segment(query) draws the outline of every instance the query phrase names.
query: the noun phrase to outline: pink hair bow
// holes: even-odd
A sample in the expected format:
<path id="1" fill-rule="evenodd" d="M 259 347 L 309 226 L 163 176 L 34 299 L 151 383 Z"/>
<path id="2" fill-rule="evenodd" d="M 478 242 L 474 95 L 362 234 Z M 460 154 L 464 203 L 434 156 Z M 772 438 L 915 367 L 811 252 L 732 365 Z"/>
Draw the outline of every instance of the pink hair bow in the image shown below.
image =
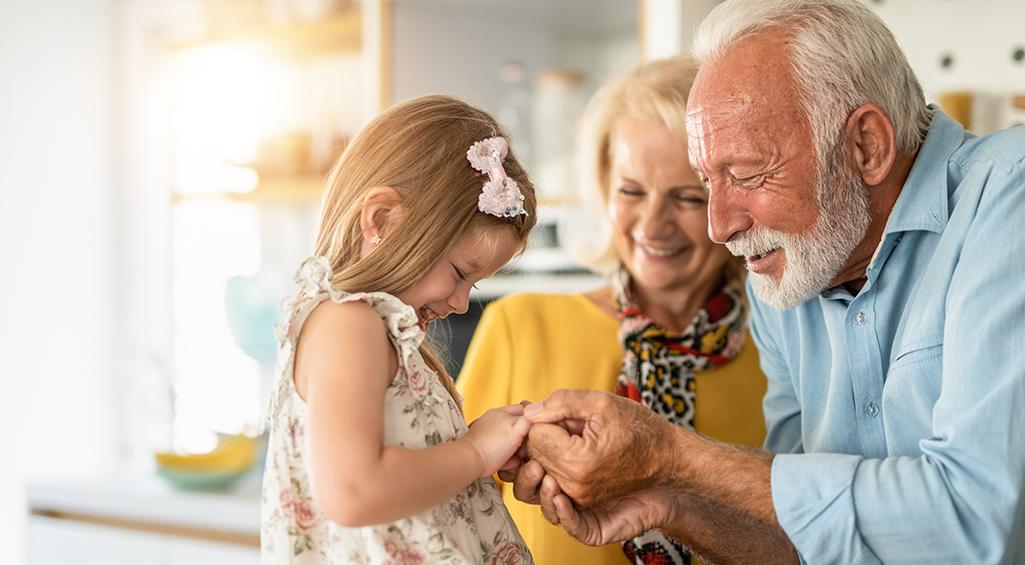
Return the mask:
<path id="1" fill-rule="evenodd" d="M 511 218 L 521 214 L 527 214 L 523 207 L 524 198 L 516 182 L 507 176 L 502 164 L 509 151 L 506 140 L 501 137 L 492 137 L 474 143 L 467 152 L 467 157 L 473 169 L 488 174 L 489 180 L 485 182 L 478 200 L 478 207 L 480 211 L 494 216 Z"/>

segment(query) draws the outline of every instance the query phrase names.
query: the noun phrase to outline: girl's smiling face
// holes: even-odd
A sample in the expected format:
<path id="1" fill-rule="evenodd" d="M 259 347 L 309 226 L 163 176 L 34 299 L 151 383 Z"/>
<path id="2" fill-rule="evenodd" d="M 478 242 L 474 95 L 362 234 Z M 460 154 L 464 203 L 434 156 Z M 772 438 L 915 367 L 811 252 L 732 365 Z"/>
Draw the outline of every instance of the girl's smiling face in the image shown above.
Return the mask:
<path id="1" fill-rule="evenodd" d="M 464 233 L 448 251 L 415 283 L 403 292 L 398 293 L 397 297 L 416 311 L 420 327 L 425 329 L 432 320 L 446 317 L 451 313 L 465 313 L 468 309 L 470 291 L 477 282 L 492 275 L 513 257 L 520 245 L 512 227 L 500 227 L 482 231 L 471 229 Z"/>

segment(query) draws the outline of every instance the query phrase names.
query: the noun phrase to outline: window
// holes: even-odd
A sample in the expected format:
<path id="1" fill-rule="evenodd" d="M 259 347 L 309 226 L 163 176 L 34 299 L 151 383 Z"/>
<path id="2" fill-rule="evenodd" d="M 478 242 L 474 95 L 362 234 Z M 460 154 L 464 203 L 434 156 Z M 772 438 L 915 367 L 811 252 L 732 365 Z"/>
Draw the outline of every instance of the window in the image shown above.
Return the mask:
<path id="1" fill-rule="evenodd" d="M 361 108 L 358 103 L 341 104 L 357 79 L 358 57 L 341 57 L 328 62 L 292 58 L 257 42 L 202 45 L 172 52 L 168 66 L 171 181 L 171 355 L 170 368 L 173 397 L 172 434 L 176 449 L 201 451 L 212 446 L 215 432 L 253 431 L 262 416 L 273 379 L 276 349 L 273 325 L 279 321 L 281 300 L 294 291 L 290 277 L 312 246 L 324 168 L 329 166 L 341 143 L 347 107 Z"/>

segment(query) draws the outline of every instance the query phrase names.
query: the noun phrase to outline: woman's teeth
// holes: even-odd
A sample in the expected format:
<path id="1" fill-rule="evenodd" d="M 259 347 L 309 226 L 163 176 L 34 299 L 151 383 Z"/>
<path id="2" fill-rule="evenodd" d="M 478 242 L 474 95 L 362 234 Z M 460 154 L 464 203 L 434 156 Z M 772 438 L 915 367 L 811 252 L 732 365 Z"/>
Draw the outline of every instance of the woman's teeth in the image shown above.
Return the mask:
<path id="1" fill-rule="evenodd" d="M 648 254 L 657 257 L 671 257 L 676 255 L 683 251 L 686 248 L 682 247 L 667 249 L 659 249 L 643 245 L 639 246 Z"/>

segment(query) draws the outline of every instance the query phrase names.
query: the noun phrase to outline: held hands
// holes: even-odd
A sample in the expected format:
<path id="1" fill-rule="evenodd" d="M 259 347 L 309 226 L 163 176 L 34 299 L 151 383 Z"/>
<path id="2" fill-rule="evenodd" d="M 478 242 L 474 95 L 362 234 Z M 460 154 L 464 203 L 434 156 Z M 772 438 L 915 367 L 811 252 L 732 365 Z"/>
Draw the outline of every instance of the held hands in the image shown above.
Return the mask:
<path id="1" fill-rule="evenodd" d="M 476 451 L 482 466 L 481 477 L 491 476 L 497 471 L 519 465 L 521 458 L 526 456 L 523 445 L 530 427 L 530 422 L 523 416 L 524 404 L 517 404 L 489 410 L 471 424 L 464 438 Z"/>
<path id="2" fill-rule="evenodd" d="M 539 462 L 548 475 L 552 476 L 563 491 L 581 507 L 589 507 L 656 484 L 668 477 L 666 450 L 672 447 L 673 426 L 638 403 L 606 392 L 575 390 L 561 390 L 552 393 L 545 401 L 526 407 L 524 415 L 533 425 L 529 433 L 530 456 Z"/>
<path id="3" fill-rule="evenodd" d="M 528 434 L 532 459 L 515 468 L 500 471 L 500 478 L 513 483 L 514 496 L 521 501 L 540 505 L 544 516 L 554 524 L 561 524 L 566 531 L 585 544 L 598 545 L 629 539 L 651 529 L 675 522 L 680 508 L 677 497 L 669 490 L 657 486 L 666 471 L 659 464 L 659 454 L 672 447 L 671 425 L 637 403 L 607 393 L 587 391 L 557 391 L 542 403 L 527 409 L 525 415 L 534 425 Z"/>
<path id="4" fill-rule="evenodd" d="M 556 391 L 542 403 L 513 405 L 490 410 L 471 425 L 466 437 L 480 455 L 486 476 L 497 471 L 502 479 L 513 484 L 515 498 L 539 506 L 546 518 L 586 544 L 600 545 L 624 540 L 676 521 L 681 507 L 677 496 L 660 484 L 669 470 L 662 465 L 661 455 L 672 448 L 672 425 L 637 403 L 605 392 L 589 391 Z"/>

